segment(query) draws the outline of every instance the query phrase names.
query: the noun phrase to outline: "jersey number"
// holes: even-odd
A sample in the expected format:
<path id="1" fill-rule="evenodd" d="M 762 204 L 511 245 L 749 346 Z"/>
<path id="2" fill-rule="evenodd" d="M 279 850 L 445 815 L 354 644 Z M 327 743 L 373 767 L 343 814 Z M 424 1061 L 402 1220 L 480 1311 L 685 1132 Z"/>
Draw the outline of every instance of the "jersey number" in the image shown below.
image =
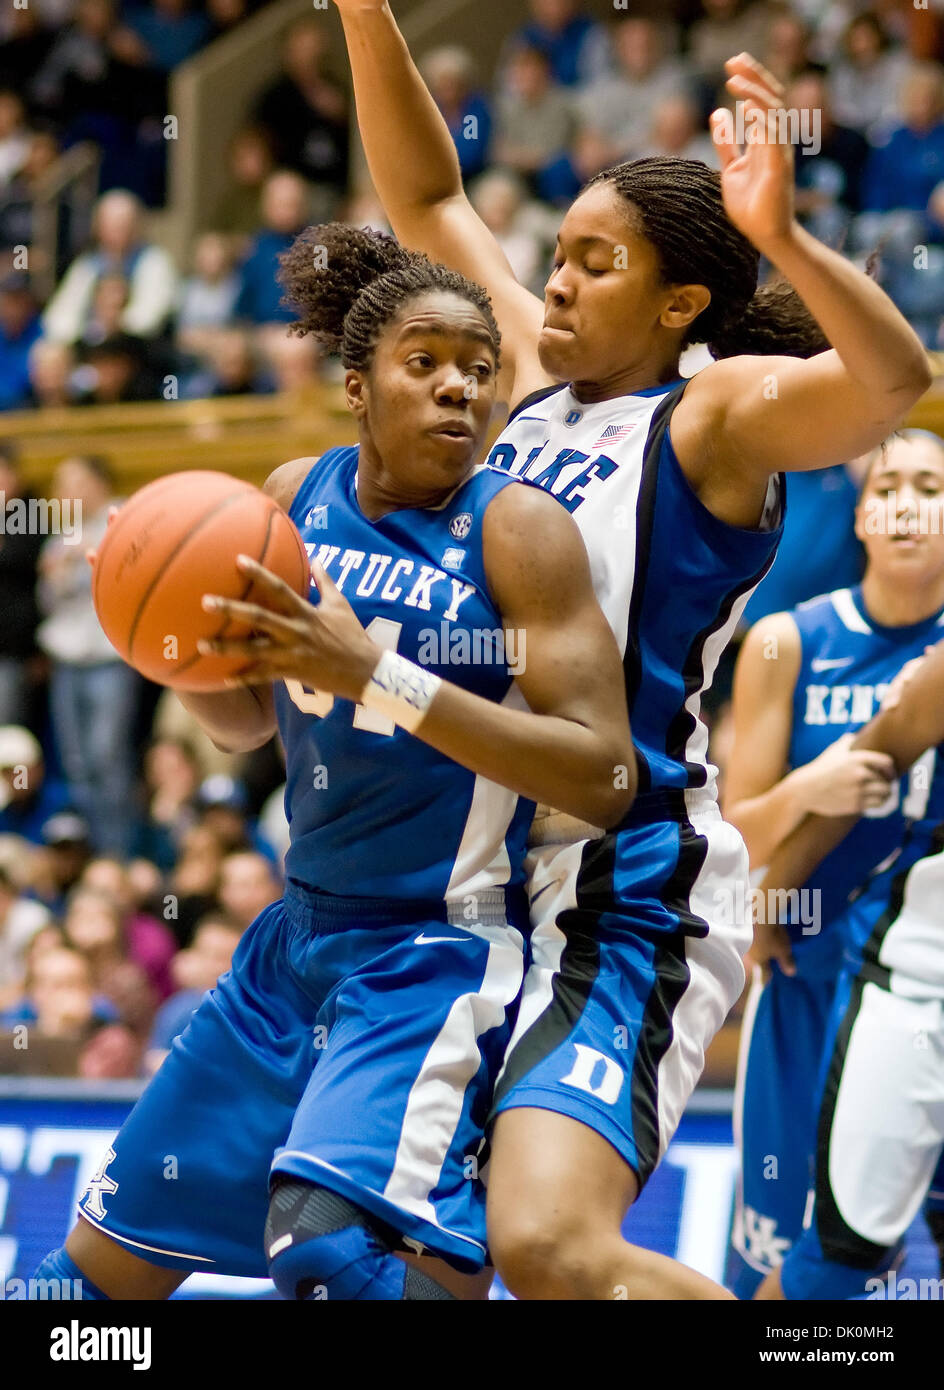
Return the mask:
<path id="1" fill-rule="evenodd" d="M 921 820 L 926 812 L 936 761 L 936 749 L 930 749 L 921 755 L 908 771 L 908 789 L 901 803 L 902 815 L 909 820 Z M 892 785 L 889 795 L 879 806 L 865 810 L 865 816 L 871 818 L 883 818 L 898 810 L 902 779 L 896 779 Z"/>
<path id="2" fill-rule="evenodd" d="M 328 693 L 316 690 L 307 690 L 301 682 L 293 679 L 285 681 L 286 690 L 293 703 L 304 713 L 324 717 L 330 713 L 336 698 Z M 355 707 L 353 722 L 354 727 L 387 736 L 394 735 L 396 726 L 393 720 L 358 703 Z M 365 630 L 380 647 L 393 651 L 397 650 L 402 624 L 386 617 L 375 617 Z"/>

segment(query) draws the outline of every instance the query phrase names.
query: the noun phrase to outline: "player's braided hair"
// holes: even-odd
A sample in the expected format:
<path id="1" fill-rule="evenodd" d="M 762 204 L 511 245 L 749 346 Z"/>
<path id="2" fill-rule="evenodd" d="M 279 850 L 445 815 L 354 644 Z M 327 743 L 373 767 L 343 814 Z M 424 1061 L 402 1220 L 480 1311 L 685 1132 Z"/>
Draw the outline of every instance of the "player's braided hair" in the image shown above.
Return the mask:
<path id="1" fill-rule="evenodd" d="M 406 251 L 392 235 L 335 222 L 308 227 L 280 257 L 279 282 L 284 292 L 283 301 L 299 314 L 290 329 L 300 337 L 311 333 L 325 350 L 339 351 L 344 367 L 367 370 L 382 330 L 409 300 L 429 290 L 445 290 L 465 299 L 481 311 L 493 341 L 497 366 L 501 338 L 488 295 L 480 285 L 418 253 Z"/>
<path id="2" fill-rule="evenodd" d="M 651 157 L 620 164 L 593 177 L 587 186 L 609 183 L 628 204 L 636 229 L 654 245 L 666 284 L 698 283 L 710 289 L 711 301 L 689 327 L 682 343 L 705 342 L 715 359 L 742 354 L 782 354 L 806 358 L 829 348 L 829 342 L 795 290 L 784 280 L 757 287 L 759 252 L 727 217 L 722 200 L 720 175 L 700 161 L 672 158 Z"/>

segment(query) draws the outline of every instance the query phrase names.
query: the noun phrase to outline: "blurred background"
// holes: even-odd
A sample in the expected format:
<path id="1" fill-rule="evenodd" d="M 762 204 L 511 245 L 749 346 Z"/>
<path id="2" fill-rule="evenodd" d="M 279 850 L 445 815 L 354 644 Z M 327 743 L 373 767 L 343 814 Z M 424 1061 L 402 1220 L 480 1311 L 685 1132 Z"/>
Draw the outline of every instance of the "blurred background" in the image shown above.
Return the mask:
<path id="1" fill-rule="evenodd" d="M 63 1193 L 156 1066 L 258 911 L 281 892 L 283 763 L 276 742 L 244 758 L 220 754 L 171 696 L 117 661 L 93 613 L 84 550 L 102 534 L 109 505 L 161 473 L 191 467 L 220 468 L 259 483 L 278 462 L 352 439 L 338 363 L 291 335 L 274 277 L 278 256 L 306 224 L 331 218 L 385 228 L 357 141 L 340 24 L 327 0 L 25 0 L 0 15 L 0 796 L 0 1071 L 7 1118 L 15 1096 L 63 1096 L 49 1078 L 79 1078 L 81 1094 L 114 1106 L 72 1153 Z M 747 48 L 787 85 L 786 105 L 806 114 L 818 149 L 796 154 L 797 211 L 812 232 L 876 274 L 944 371 L 944 12 L 906 0 L 614 0 L 398 0 L 394 9 L 453 135 L 470 196 L 523 282 L 541 294 L 561 214 L 587 178 L 610 163 L 654 153 L 716 161 L 706 117 L 724 96 L 723 60 Z M 857 464 L 806 476 L 802 534 L 789 527 L 780 558 L 748 610 L 750 621 L 857 578 L 862 560 L 852 530 Z M 717 1154 L 697 1181 L 732 1189 L 728 1120 L 738 1018 L 717 1039 L 703 1085 L 716 1090 Z M 44 1111 L 35 1129 L 0 1126 L 6 1172 L 43 1175 L 55 1166 L 35 1134 L 80 1132 Z M 82 504 L 82 537 L 18 527 L 13 517 L 42 499 Z M 707 709 L 713 759 L 724 773 L 732 650 L 723 664 Z M 911 420 L 944 434 L 944 390 L 937 381 Z M 675 1250 L 684 1184 L 679 1184 L 662 1248 Z M 0 1270 L 13 1267 L 12 1237 L 0 1234 Z M 0 1172 L 0 1229 L 13 1193 Z M 702 1251 L 721 1235 L 684 1236 Z M 60 1239 L 39 1235 L 38 1254 Z M 675 1167 L 686 1163 L 681 1132 Z"/>

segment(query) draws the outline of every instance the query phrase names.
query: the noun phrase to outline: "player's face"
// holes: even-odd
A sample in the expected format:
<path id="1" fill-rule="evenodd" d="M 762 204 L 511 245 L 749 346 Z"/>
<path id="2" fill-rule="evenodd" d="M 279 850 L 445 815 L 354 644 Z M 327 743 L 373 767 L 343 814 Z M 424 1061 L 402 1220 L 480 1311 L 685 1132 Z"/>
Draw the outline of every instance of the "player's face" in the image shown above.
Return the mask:
<path id="1" fill-rule="evenodd" d="M 554 379 L 573 382 L 580 393 L 589 396 L 637 366 L 642 369 L 677 359 L 683 330 L 709 302 L 710 294 L 704 286 L 668 286 L 662 281 L 657 254 L 651 242 L 633 230 L 625 203 L 608 183 L 592 186 L 575 201 L 561 224 L 552 272 L 545 286 L 545 319 L 537 345 L 542 366 Z"/>
<path id="2" fill-rule="evenodd" d="M 884 456 L 873 464 L 857 508 L 856 533 L 865 546 L 870 566 L 902 578 L 929 579 L 944 570 L 944 451 L 928 439 L 896 439 L 888 446 Z"/>
<path id="3" fill-rule="evenodd" d="M 482 314 L 474 305 L 456 295 L 437 291 L 411 300 L 382 333 L 368 372 L 347 372 L 348 404 L 360 423 L 362 443 L 371 443 L 384 473 L 383 486 L 394 497 L 418 504 L 456 486 L 468 473 L 480 455 L 495 397 L 496 361 L 491 336 Z"/>

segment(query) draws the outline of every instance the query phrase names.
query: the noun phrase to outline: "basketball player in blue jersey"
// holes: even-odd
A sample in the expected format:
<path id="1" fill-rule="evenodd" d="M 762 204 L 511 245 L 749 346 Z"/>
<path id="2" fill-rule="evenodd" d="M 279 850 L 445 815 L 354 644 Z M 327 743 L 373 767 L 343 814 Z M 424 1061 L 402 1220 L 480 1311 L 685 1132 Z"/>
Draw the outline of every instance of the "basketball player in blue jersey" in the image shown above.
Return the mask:
<path id="1" fill-rule="evenodd" d="M 928 1194 L 939 1197 L 944 1171 L 944 821 L 928 818 L 908 825 L 897 856 L 870 880 L 855 906 L 859 913 L 857 951 L 847 956 L 838 983 L 821 1062 L 814 1176 L 804 1230 L 778 1267 L 765 1277 L 757 1298 L 798 1300 L 917 1297 L 915 1284 L 897 1286 L 891 1273 L 906 1232 Z M 944 642 L 912 664 L 896 698 L 853 738 L 853 746 L 890 755 L 898 773 L 913 765 L 923 750 L 944 742 L 944 646 Z M 808 814 L 774 852 L 761 891 L 787 890 L 807 879 L 858 823 L 855 815 L 828 817 Z M 939 760 L 934 781 L 944 777 Z"/>
<path id="2" fill-rule="evenodd" d="M 549 490 L 573 516 L 587 543 L 596 593 L 620 645 L 639 766 L 638 801 L 620 826 L 603 836 L 554 814 L 540 816 L 530 858 L 531 958 L 514 1035 L 497 1089 L 488 1188 L 490 1248 L 505 1285 L 522 1298 L 699 1298 L 705 1286 L 682 1267 L 626 1244 L 622 1220 L 667 1146 L 703 1066 L 704 1050 L 741 991 L 750 936 L 747 856 L 740 835 L 720 818 L 699 701 L 751 592 L 772 562 L 781 528 L 784 470 L 829 467 L 876 447 L 930 383 L 927 357 L 903 318 L 873 281 L 799 227 L 793 215 L 793 150 L 763 138 L 782 110 L 781 86 L 745 53 L 728 63 L 728 84 L 753 138 L 739 150 L 731 112 L 713 113 L 721 175 L 693 160 L 645 159 L 606 170 L 591 181 L 563 218 L 543 304 L 518 284 L 500 248 L 466 199 L 453 140 L 407 51 L 386 0 L 337 0 L 347 41 L 360 129 L 374 185 L 399 240 L 483 282 L 495 307 L 505 346 L 498 395 L 512 410 L 490 461 Z M 680 353 L 692 342 L 707 342 L 715 360 L 687 383 L 679 376 Z M 783 275 L 783 283 L 757 291 L 760 253 Z"/>
<path id="3" fill-rule="evenodd" d="M 221 635 L 203 649 L 238 654 L 244 663 L 228 692 L 180 696 L 218 745 L 232 751 L 260 746 L 279 728 L 286 747 L 290 839 L 285 897 L 265 910 L 246 931 L 229 972 L 204 1000 L 121 1130 L 84 1195 L 66 1248 L 46 1257 L 40 1278 L 82 1277 L 85 1297 L 165 1298 L 192 1269 L 272 1277 L 285 1298 L 422 1299 L 448 1296 L 485 1262 L 485 1197 L 476 1166 L 487 1110 L 523 975 L 527 904 L 522 890 L 525 838 L 535 799 L 552 800 L 576 815 L 611 824 L 623 816 L 634 792 L 635 771 L 615 641 L 595 600 L 584 546 L 571 519 L 548 496 L 476 461 L 493 403 L 500 337 L 485 293 L 460 275 L 403 252 L 392 239 L 335 224 L 311 229 L 294 246 L 285 271 L 321 262 L 320 280 L 297 295 L 301 330 L 340 350 L 360 444 L 282 466 L 266 490 L 287 507 L 312 555 L 317 603 L 309 603 L 245 556 L 240 561 L 262 602 L 203 601 L 222 618 Z M 225 625 L 238 616 L 252 624 L 250 640 L 227 639 Z M 415 1255 L 412 1267 L 392 1253 L 404 1243 Z"/>
<path id="4" fill-rule="evenodd" d="M 726 771 L 725 811 L 745 837 L 752 866 L 759 869 L 808 811 L 828 816 L 856 812 L 864 817 L 801 887 L 796 920 L 782 930 L 774 912 L 759 912 L 752 952 L 756 975 L 742 1025 L 735 1113 L 741 1168 L 733 1237 L 734 1291 L 748 1298 L 799 1236 L 805 1210 L 819 1101 L 816 1085 L 828 1021 L 844 956 L 860 944 L 850 937 L 860 911 L 847 911 L 850 894 L 904 842 L 906 824 L 944 820 L 944 778 L 933 776 L 939 750 L 926 750 L 902 778 L 889 783 L 895 767 L 888 754 L 849 748 L 849 738 L 873 717 L 899 670 L 944 636 L 944 445 L 923 431 L 904 431 L 871 459 L 857 506 L 855 530 L 869 557 L 863 582 L 761 620 L 747 635 L 738 659 L 733 696 L 734 743 Z M 921 508 L 938 517 L 937 528 L 917 529 Z M 905 856 L 915 856 L 920 835 L 910 834 Z M 761 977 L 770 959 L 769 979 Z"/>

